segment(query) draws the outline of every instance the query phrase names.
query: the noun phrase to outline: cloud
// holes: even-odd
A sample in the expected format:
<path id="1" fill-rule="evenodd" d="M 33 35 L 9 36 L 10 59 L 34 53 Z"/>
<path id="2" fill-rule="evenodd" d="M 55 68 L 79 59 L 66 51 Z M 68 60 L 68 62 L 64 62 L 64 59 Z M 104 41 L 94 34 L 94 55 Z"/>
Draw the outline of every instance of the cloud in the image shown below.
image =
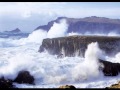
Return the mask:
<path id="1" fill-rule="evenodd" d="M 57 3 L 53 2 L 54 3 L 46 2 L 12 2 L 14 3 L 10 2 L 3 2 L 1 3 L 0 4 L 0 13 L 4 15 L 9 13 L 10 14 L 19 14 L 24 17 L 25 14 L 26 16 L 26 13 L 34 13 L 39 14 L 44 13 L 42 14 L 47 13 L 49 13 L 49 11 L 52 11 L 53 7 L 54 9 L 56 5 L 58 9 L 60 6 L 60 5 L 64 4 L 63 5 L 66 3 L 59 3 L 55 2 Z"/>
<path id="2" fill-rule="evenodd" d="M 120 14 L 120 7 L 119 2 L 115 3 L 100 3 L 94 2 L 96 3 L 86 2 L 0 2 L 0 29 L 1 31 L 13 29 L 17 27 L 22 29 L 24 31 L 32 31 L 37 27 L 41 25 L 47 24 L 50 21 L 57 18 L 57 17 L 62 16 L 70 17 L 75 18 L 81 18 L 91 16 L 96 16 L 112 18 L 119 18 Z M 9 22 L 11 23 L 8 23 Z"/>
<path id="3" fill-rule="evenodd" d="M 9 14 L 13 13 L 14 14 L 18 14 L 22 16 L 27 18 L 28 16 L 30 17 L 32 13 L 39 14 L 44 14 L 55 13 L 59 15 L 63 15 L 73 17 L 77 17 L 92 15 L 96 15 L 100 16 L 98 15 L 109 16 L 116 16 L 116 14 L 115 13 L 119 14 L 117 16 L 119 16 L 120 14 L 120 6 L 115 7 L 116 3 L 115 4 L 115 5 L 111 3 L 88 3 L 82 2 L 84 3 L 80 2 L 78 3 L 72 2 L 3 2 L 1 3 L 0 4 L 0 13 L 2 14 L 6 14 L 10 13 Z M 118 4 L 120 4 L 119 2 Z"/>

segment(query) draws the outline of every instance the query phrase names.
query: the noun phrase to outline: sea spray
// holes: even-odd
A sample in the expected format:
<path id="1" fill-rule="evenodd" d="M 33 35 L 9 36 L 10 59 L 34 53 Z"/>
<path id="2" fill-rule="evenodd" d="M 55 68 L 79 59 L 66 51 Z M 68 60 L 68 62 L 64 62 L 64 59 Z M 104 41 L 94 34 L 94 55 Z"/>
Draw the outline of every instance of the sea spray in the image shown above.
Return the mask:
<path id="1" fill-rule="evenodd" d="M 106 33 L 93 32 L 87 32 L 83 33 L 79 32 L 80 33 L 76 32 L 71 32 L 67 33 L 67 36 L 77 35 L 81 35 L 92 36 L 119 36 L 120 34 L 119 34 L 116 32 L 115 32 L 109 31 L 111 32 L 104 34 Z"/>
<path id="2" fill-rule="evenodd" d="M 15 57 L 10 57 L 8 61 L 7 60 L 7 65 L 2 66 L 0 69 L 0 77 L 3 76 L 8 79 L 10 79 L 14 80 L 17 76 L 17 74 L 20 72 L 18 71 L 26 70 L 30 71 L 31 68 L 34 67 L 35 63 L 36 62 L 32 61 L 32 58 L 34 57 L 25 54 L 24 52 L 24 54 L 20 53 L 14 56 Z"/>
<path id="3" fill-rule="evenodd" d="M 72 77 L 74 81 L 81 81 L 86 80 L 90 78 L 94 78 L 98 77 L 100 72 L 99 71 L 99 64 L 98 60 L 102 55 L 102 51 L 101 51 L 97 42 L 96 42 L 89 44 L 85 53 L 85 60 L 81 63 L 80 63 L 74 67 L 74 69 L 72 71 Z"/>
<path id="4" fill-rule="evenodd" d="M 114 63 L 120 63 L 120 52 L 119 52 L 113 57 L 106 57 L 106 60 Z"/>
<path id="5" fill-rule="evenodd" d="M 42 44 L 42 40 L 46 38 L 47 36 L 47 31 L 40 29 L 35 31 L 34 31 L 30 34 L 29 35 L 27 38 L 23 38 L 17 41 L 20 42 L 21 45 L 23 45 L 31 43 L 36 43 L 41 45 Z"/>
<path id="6" fill-rule="evenodd" d="M 45 37 L 46 39 L 47 32 L 44 30 L 40 30 L 42 29 L 38 30 L 37 30 L 32 33 L 28 36 L 28 40 L 32 42 L 41 43 L 42 43 L 42 41 Z"/>
<path id="7" fill-rule="evenodd" d="M 39 30 L 34 31 L 30 34 L 29 35 L 27 38 L 22 38 L 18 40 L 15 40 L 15 44 L 17 42 L 19 42 L 20 45 L 23 45 L 32 43 L 36 43 L 40 45 L 41 45 L 41 44 L 43 40 L 43 39 L 48 38 L 62 37 L 67 35 L 68 25 L 65 19 L 63 19 L 58 23 L 55 22 L 48 32 L 47 31 L 42 29 L 37 29 Z"/>
<path id="8" fill-rule="evenodd" d="M 62 37 L 67 35 L 68 25 L 65 19 L 62 19 L 62 21 L 61 19 L 59 23 L 54 22 L 53 26 L 51 27 L 47 34 L 47 38 L 53 38 L 58 37 Z"/>
<path id="9" fill-rule="evenodd" d="M 54 65 L 56 66 L 52 67 L 52 71 L 50 68 L 48 73 L 48 71 L 45 71 L 43 79 L 43 82 L 49 84 L 53 84 L 68 83 L 85 81 L 86 80 L 98 78 L 98 76 L 100 76 L 101 75 L 99 69 L 99 64 L 98 59 L 102 56 L 103 52 L 101 51 L 97 42 L 96 42 L 89 44 L 85 53 L 85 57 L 81 62 L 81 57 L 80 59 L 79 57 L 80 60 L 78 60 L 79 62 L 78 61 L 75 65 L 71 65 L 73 66 L 68 68 L 66 64 L 66 67 L 62 68 L 59 68 L 61 67 Z M 63 61 L 60 61 L 65 63 L 66 61 L 64 60 L 65 58 L 72 59 L 74 63 L 76 60 L 74 59 L 78 59 L 79 58 L 74 57 L 73 56 L 73 60 L 71 57 L 65 57 L 61 59 Z M 58 58 L 58 60 L 56 59 L 58 62 L 59 60 Z"/>
<path id="10" fill-rule="evenodd" d="M 29 71 L 35 78 L 35 83 L 36 85 L 32 87 L 50 87 L 51 84 L 55 85 L 58 84 L 66 84 L 73 83 L 75 86 L 75 84 L 78 80 L 78 84 L 84 84 L 84 86 L 79 86 L 82 87 L 87 87 L 87 86 L 92 87 L 97 87 L 94 85 L 99 85 L 105 84 L 104 85 L 108 83 L 108 81 L 115 80 L 117 81 L 117 79 L 113 79 L 116 77 L 108 78 L 106 78 L 100 79 L 100 76 L 98 74 L 101 72 L 96 72 L 95 76 L 93 71 L 97 70 L 98 71 L 98 66 L 93 65 L 92 63 L 96 64 L 99 57 L 100 59 L 103 54 L 103 51 L 102 53 L 96 48 L 99 48 L 98 43 L 97 44 L 93 43 L 89 44 L 85 54 L 85 58 L 77 57 L 72 57 L 56 58 L 57 57 L 53 55 L 49 55 L 49 54 L 44 52 L 42 53 L 37 52 L 38 48 L 40 45 L 33 42 L 30 42 L 33 44 L 26 43 L 28 44 L 16 47 L 16 44 L 22 44 L 17 41 L 13 40 L 14 41 L 17 43 L 14 43 L 13 47 L 0 48 L 0 56 L 1 54 L 0 60 L 8 60 L 7 65 L 1 65 L 0 68 L 4 73 L 0 73 L 1 74 L 3 75 L 4 74 L 6 78 L 15 78 L 19 71 L 25 69 L 29 70 Z M 93 61 L 89 58 L 96 59 L 95 57 L 97 57 L 97 60 Z M 91 79 L 92 78 L 94 79 L 89 82 L 86 81 L 89 79 Z M 119 53 L 117 56 L 116 54 L 116 59 L 120 58 L 119 57 Z M 31 86 L 27 85 L 26 84 L 26 88 Z M 86 53 L 89 51 L 89 52 L 87 55 Z M 21 85 L 20 87 L 25 87 Z M 12 42 L 12 40 L 9 41 Z M 93 51 L 97 52 L 95 53 Z M 100 53 L 96 54 L 98 52 Z M 93 56 L 95 58 L 92 58 Z M 85 81 L 83 82 L 80 81 Z M 91 82 L 93 83 L 92 85 Z M 114 56 L 113 58 L 115 58 Z M 12 69 L 11 67 L 12 65 Z M 92 54 L 92 57 L 91 56 Z M 8 65 L 9 64 L 11 65 Z M 96 79 L 97 78 L 99 79 Z M 96 81 L 97 80 L 99 81 Z"/>

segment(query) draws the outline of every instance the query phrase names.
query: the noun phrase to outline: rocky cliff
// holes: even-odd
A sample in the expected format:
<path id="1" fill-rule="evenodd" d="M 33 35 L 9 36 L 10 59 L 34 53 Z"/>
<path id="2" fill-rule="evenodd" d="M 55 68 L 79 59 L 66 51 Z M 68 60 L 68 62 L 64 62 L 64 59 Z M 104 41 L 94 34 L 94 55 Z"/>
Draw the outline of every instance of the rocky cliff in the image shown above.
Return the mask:
<path id="1" fill-rule="evenodd" d="M 92 43 L 93 42 L 98 42 L 100 49 L 102 49 L 107 54 L 111 56 L 112 55 L 117 54 L 115 53 L 120 52 L 120 46 L 119 48 L 120 42 L 120 37 L 115 37 L 99 36 L 79 36 L 75 35 L 75 36 L 62 37 L 49 39 L 49 38 L 43 40 L 42 44 L 39 49 L 39 52 L 42 52 L 46 50 L 50 53 L 48 54 L 57 55 L 59 56 L 57 57 L 71 56 L 69 57 L 74 56 L 83 56 L 84 58 L 85 51 L 87 48 L 88 44 Z M 101 67 L 100 65 L 100 70 L 102 70 L 102 71 L 105 77 L 106 76 L 117 76 L 120 72 L 120 63 L 114 63 L 100 59 L 99 58 L 99 62 L 105 67 Z"/>
<path id="2" fill-rule="evenodd" d="M 68 34 L 70 32 L 74 32 L 81 33 L 83 34 L 87 32 L 94 33 L 102 33 L 107 34 L 114 31 L 115 32 L 120 34 L 120 19 L 113 19 L 102 17 L 90 16 L 92 17 L 78 18 L 71 18 L 63 17 L 59 17 L 55 20 L 48 22 L 48 23 L 47 25 L 43 25 L 36 28 L 35 30 L 41 29 L 45 29 L 43 30 L 49 31 L 49 29 L 53 26 L 54 22 L 59 23 L 59 22 L 61 19 L 65 19 L 67 22 L 69 26 L 68 27 L 68 32 L 67 30 Z"/>
<path id="3" fill-rule="evenodd" d="M 82 56 L 84 57 L 85 50 L 87 49 L 87 45 L 91 43 L 92 42 L 98 42 L 100 48 L 104 51 L 105 51 L 106 54 L 111 55 L 115 54 L 120 51 L 120 46 L 119 48 L 120 42 L 120 37 L 116 37 L 100 36 L 79 36 L 75 35 L 75 36 L 62 37 L 56 38 L 51 38 L 53 39 L 48 38 L 44 39 L 41 46 L 40 45 L 39 52 L 42 52 L 46 50 L 51 54 L 54 55 L 62 56 L 60 55 L 69 56 Z"/>

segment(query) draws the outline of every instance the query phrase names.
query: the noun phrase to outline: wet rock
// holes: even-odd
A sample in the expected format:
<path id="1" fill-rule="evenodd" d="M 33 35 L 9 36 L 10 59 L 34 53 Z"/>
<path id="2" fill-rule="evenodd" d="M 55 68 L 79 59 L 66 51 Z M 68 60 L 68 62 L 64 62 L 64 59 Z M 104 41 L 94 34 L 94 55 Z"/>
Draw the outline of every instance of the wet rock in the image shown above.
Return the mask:
<path id="1" fill-rule="evenodd" d="M 61 89 L 77 89 L 72 85 L 64 85 L 62 86 L 58 87 Z"/>
<path id="2" fill-rule="evenodd" d="M 64 37 L 54 38 L 50 38 L 52 39 L 48 38 L 44 39 L 41 46 L 40 45 L 39 51 L 40 53 L 45 51 L 45 50 L 49 52 L 47 53 L 54 55 L 58 55 L 58 57 L 63 54 L 65 56 L 73 57 L 74 56 L 83 56 L 84 58 L 85 51 L 87 48 L 88 44 L 92 43 L 93 42 L 98 42 L 100 49 L 103 49 L 101 50 L 105 51 L 106 54 L 110 55 L 114 55 L 118 52 L 120 51 L 120 47 L 118 47 L 120 44 L 120 37 L 114 37 L 110 36 L 112 37 L 104 36 L 80 36 L 77 35 L 73 36 Z"/>
<path id="3" fill-rule="evenodd" d="M 108 88 L 120 88 L 120 82 L 116 83 L 118 84 L 114 84 L 109 87 L 105 87 Z"/>
<path id="4" fill-rule="evenodd" d="M 60 54 L 56 57 L 59 58 L 63 58 L 65 56 L 62 54 Z"/>
<path id="5" fill-rule="evenodd" d="M 14 82 L 22 84 L 24 83 L 29 84 L 34 84 L 34 77 L 31 75 L 30 74 L 28 71 L 20 71 L 18 75 L 14 81 Z"/>
<path id="6" fill-rule="evenodd" d="M 104 74 L 104 76 L 117 76 L 120 72 L 120 63 L 114 63 L 107 61 L 99 59 L 100 63 L 102 63 L 104 67 L 102 67 L 102 70 Z"/>
<path id="7" fill-rule="evenodd" d="M 13 81 L 9 79 L 4 79 L 6 78 L 2 77 L 0 79 L 0 88 L 15 88 L 14 84 L 13 86 Z"/>

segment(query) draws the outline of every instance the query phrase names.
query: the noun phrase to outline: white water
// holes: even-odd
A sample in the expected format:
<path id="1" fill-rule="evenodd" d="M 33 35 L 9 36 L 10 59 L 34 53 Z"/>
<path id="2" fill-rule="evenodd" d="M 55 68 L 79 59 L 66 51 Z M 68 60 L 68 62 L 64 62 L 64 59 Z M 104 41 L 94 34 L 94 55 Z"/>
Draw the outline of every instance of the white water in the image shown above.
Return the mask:
<path id="1" fill-rule="evenodd" d="M 101 51 L 97 42 L 94 42 L 88 45 L 87 49 L 85 53 L 85 58 L 79 57 L 69 57 L 59 58 L 58 60 L 57 56 L 53 55 L 49 55 L 47 52 L 39 53 L 38 50 L 41 44 L 43 39 L 50 36 L 53 37 L 52 34 L 46 32 L 42 30 L 37 30 L 39 31 L 35 31 L 28 36 L 28 38 L 16 39 L 4 39 L 0 38 L 0 76 L 5 76 L 5 78 L 13 79 L 16 78 L 17 75 L 19 71 L 23 70 L 27 70 L 31 73 L 30 74 L 34 76 L 35 80 L 35 85 L 21 84 L 14 83 L 17 87 L 22 88 L 55 88 L 61 86 L 59 85 L 71 84 L 78 88 L 103 88 L 115 83 L 120 80 L 120 75 L 119 75 L 115 77 L 107 77 L 103 76 L 103 73 L 98 69 L 99 65 L 98 58 L 104 58 L 109 61 L 115 62 L 119 62 L 120 64 L 120 53 L 117 54 L 113 57 L 111 57 L 105 56 L 104 51 Z M 67 27 L 68 27 L 66 23 L 65 26 L 65 27 L 61 24 L 63 28 L 61 29 L 64 29 L 62 33 L 59 34 L 59 36 L 65 36 L 66 34 Z M 56 24 L 55 26 L 52 26 L 55 28 Z"/>
<path id="2" fill-rule="evenodd" d="M 38 43 L 33 42 L 29 43 L 27 42 L 22 45 L 21 43 L 24 43 L 20 40 L 4 39 L 0 39 L 0 43 L 4 43 L 4 45 L 1 45 L 0 48 L 0 76 L 3 75 L 7 78 L 12 79 L 14 79 L 17 75 L 20 70 L 27 70 L 35 77 L 35 81 L 36 85 L 19 84 L 15 83 L 14 83 L 17 87 L 24 88 L 53 88 L 61 86 L 59 85 L 71 84 L 79 88 L 94 88 L 92 87 L 99 88 L 103 88 L 119 81 L 119 76 L 115 77 L 104 77 L 102 73 L 98 69 L 99 64 L 98 63 L 98 58 L 102 56 L 102 52 L 99 48 L 99 46 L 96 41 L 96 43 L 91 43 L 88 47 L 85 54 L 85 58 L 77 57 L 65 57 L 61 59 L 58 59 L 57 56 L 53 56 L 48 54 L 47 52 L 41 53 L 38 52 L 38 51 L 40 44 Z M 119 59 L 120 55 L 119 53 L 114 57 L 109 57 L 105 56 L 104 58 L 111 60 L 113 62 L 120 62 Z"/>

